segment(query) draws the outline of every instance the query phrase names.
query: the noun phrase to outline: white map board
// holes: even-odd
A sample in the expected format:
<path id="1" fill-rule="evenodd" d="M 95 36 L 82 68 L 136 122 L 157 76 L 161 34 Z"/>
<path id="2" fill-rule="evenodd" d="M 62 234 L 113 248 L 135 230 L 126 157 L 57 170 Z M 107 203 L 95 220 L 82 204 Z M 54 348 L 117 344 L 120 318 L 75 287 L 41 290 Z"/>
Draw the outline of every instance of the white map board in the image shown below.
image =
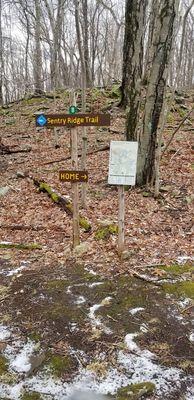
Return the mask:
<path id="1" fill-rule="evenodd" d="M 109 168 L 108 183 L 112 185 L 135 185 L 136 177 L 137 158 L 138 146 L 138 142 L 120 141 L 111 141 L 110 145 L 110 149 Z"/>

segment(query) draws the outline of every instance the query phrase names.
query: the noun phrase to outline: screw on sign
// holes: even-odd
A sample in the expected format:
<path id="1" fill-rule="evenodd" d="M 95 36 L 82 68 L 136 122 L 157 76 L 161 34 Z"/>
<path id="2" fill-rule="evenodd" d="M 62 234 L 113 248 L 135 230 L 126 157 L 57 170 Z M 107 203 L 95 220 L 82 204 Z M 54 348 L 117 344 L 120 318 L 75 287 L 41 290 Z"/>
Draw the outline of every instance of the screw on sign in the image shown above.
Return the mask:
<path id="1" fill-rule="evenodd" d="M 70 114 L 74 114 L 78 112 L 78 108 L 75 106 L 73 105 L 69 107 L 69 112 Z"/>

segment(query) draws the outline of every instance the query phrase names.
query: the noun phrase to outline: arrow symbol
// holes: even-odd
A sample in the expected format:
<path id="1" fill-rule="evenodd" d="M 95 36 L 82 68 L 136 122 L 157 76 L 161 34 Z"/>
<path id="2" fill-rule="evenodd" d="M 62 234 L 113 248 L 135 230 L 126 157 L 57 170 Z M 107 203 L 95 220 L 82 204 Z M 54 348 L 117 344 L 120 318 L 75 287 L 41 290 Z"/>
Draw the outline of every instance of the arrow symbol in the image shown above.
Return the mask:
<path id="1" fill-rule="evenodd" d="M 85 179 L 86 180 L 87 179 L 87 175 L 82 175 L 81 177 Z"/>

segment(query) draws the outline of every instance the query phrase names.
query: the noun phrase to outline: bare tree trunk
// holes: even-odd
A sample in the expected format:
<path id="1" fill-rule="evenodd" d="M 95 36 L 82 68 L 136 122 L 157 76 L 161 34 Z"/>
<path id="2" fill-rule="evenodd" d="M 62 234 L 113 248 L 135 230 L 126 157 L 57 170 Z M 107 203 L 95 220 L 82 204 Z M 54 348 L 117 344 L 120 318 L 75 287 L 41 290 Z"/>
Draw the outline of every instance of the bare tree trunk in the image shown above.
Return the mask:
<path id="1" fill-rule="evenodd" d="M 179 53 L 178 58 L 178 64 L 177 66 L 178 70 L 176 82 L 178 87 L 182 86 L 181 85 L 181 69 L 182 63 L 183 53 L 185 38 L 186 27 L 187 19 L 188 16 L 190 11 L 194 4 L 194 0 L 192 0 L 190 5 L 187 9 L 184 15 L 183 20 L 183 25 L 182 30 L 181 41 Z"/>
<path id="2" fill-rule="evenodd" d="M 2 29 L 2 0 L 0 0 L 0 106 L 3 105 L 3 46 Z"/>
<path id="3" fill-rule="evenodd" d="M 163 106 L 163 101 L 167 78 L 167 72 L 172 44 L 173 33 L 178 0 L 161 0 L 157 4 L 160 6 L 157 11 L 157 18 L 151 18 L 154 25 L 153 32 L 151 33 L 152 41 L 149 59 L 151 63 L 148 74 L 148 79 L 144 113 L 142 126 L 139 133 L 138 128 L 138 122 L 140 119 L 140 91 L 142 71 L 143 47 L 142 43 L 145 8 L 145 2 L 127 0 L 126 7 L 126 22 L 124 46 L 123 73 L 122 89 L 123 93 L 122 104 L 127 105 L 129 109 L 127 116 L 127 140 L 138 140 L 139 145 L 137 169 L 137 184 L 140 185 L 151 182 L 155 173 L 155 158 L 157 146 L 157 133 L 161 111 Z M 155 0 L 153 2 L 155 8 Z"/>
<path id="4" fill-rule="evenodd" d="M 125 32 L 123 52 L 123 67 L 122 90 L 122 96 L 121 105 L 128 107 L 127 122 L 127 140 L 133 140 L 136 134 L 137 124 L 139 116 L 140 95 L 141 91 L 141 84 L 143 65 L 143 38 L 144 32 L 145 12 L 147 4 L 147 1 L 137 0 L 128 0 L 126 3 L 125 28 Z"/>
<path id="5" fill-rule="evenodd" d="M 88 0 L 82 0 L 83 16 L 83 23 L 84 21 L 83 28 L 83 47 L 85 68 L 86 76 L 86 87 L 90 87 L 92 83 L 91 80 L 90 62 L 89 51 L 89 47 L 88 28 L 89 24 L 88 23 Z"/>
<path id="6" fill-rule="evenodd" d="M 35 45 L 34 66 L 34 82 L 35 88 L 34 93 L 35 95 L 39 95 L 43 93 L 42 72 L 42 62 L 41 41 L 41 15 L 40 0 L 35 0 Z"/>
<path id="7" fill-rule="evenodd" d="M 176 5 L 176 1 L 172 0 L 161 0 L 161 7 L 158 11 L 158 15 L 152 45 L 154 46 L 153 61 L 148 84 L 145 105 L 145 110 L 143 122 L 143 129 L 139 139 L 139 149 L 137 171 L 137 182 L 139 185 L 151 182 L 154 174 L 155 156 L 157 145 L 157 132 L 161 111 L 163 106 L 164 96 L 167 78 L 167 71 L 172 45 L 173 31 L 177 8 Z"/>

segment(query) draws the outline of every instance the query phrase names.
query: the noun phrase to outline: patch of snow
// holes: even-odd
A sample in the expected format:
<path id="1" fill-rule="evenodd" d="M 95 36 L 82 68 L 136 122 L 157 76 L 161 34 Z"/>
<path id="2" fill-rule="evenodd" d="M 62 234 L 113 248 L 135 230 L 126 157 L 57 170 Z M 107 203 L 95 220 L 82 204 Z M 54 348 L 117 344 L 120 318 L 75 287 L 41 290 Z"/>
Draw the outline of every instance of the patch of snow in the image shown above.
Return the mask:
<path id="1" fill-rule="evenodd" d="M 144 333 L 147 333 L 149 330 L 148 326 L 144 323 L 140 326 L 140 331 Z"/>
<path id="2" fill-rule="evenodd" d="M 182 308 L 184 308 L 190 304 L 191 303 L 191 299 L 190 298 L 186 298 L 183 300 L 178 301 L 178 305 Z"/>
<path id="3" fill-rule="evenodd" d="M 192 332 L 189 337 L 189 340 L 192 342 L 194 342 L 194 332 Z"/>
<path id="4" fill-rule="evenodd" d="M 6 244 L 4 245 L 8 244 L 12 244 L 12 242 L 5 241 L 1 241 L 0 244 L 1 245 L 2 244 Z"/>
<path id="5" fill-rule="evenodd" d="M 138 349 L 138 347 L 136 343 L 135 343 L 133 339 L 138 336 L 138 333 L 129 333 L 131 334 L 127 334 L 125 337 L 124 341 L 127 346 L 128 349 L 132 351 L 137 351 Z"/>
<path id="6" fill-rule="evenodd" d="M 137 314 L 139 312 L 144 310 L 146 308 L 141 307 L 137 307 L 135 308 L 134 308 L 130 310 L 129 311 L 130 314 L 133 315 Z"/>
<path id="7" fill-rule="evenodd" d="M 120 387 L 139 382 L 148 381 L 153 382 L 156 386 L 157 396 L 163 396 L 161 398 L 165 398 L 165 395 L 180 387 L 181 385 L 181 377 L 183 383 L 182 372 L 175 368 L 169 368 L 158 365 L 154 360 L 155 355 L 146 349 L 142 351 L 134 341 L 139 333 L 131 333 L 125 336 L 125 342 L 128 348 L 127 352 L 122 350 L 118 350 L 117 357 L 118 368 L 114 367 L 108 368 L 106 375 L 102 377 L 98 377 L 94 372 L 85 368 L 79 363 L 80 367 L 77 375 L 71 383 L 65 382 L 48 375 L 43 371 L 35 376 L 24 379 L 23 381 L 12 386 L 0 384 L 0 393 L 4 396 L 8 396 L 13 400 L 19 400 L 23 386 L 27 390 L 36 391 L 47 398 L 51 395 L 53 400 L 67 400 L 75 390 L 93 391 L 103 394 L 112 394 L 113 396 Z M 187 400 L 192 400 L 192 392 L 187 391 Z M 85 354 L 79 354 L 79 359 L 84 360 L 84 365 L 88 358 L 84 359 Z M 137 354 L 129 354 L 128 349 L 136 353 Z M 98 360 L 104 359 L 102 354 Z M 74 349 L 72 353 L 76 353 Z"/>
<path id="8" fill-rule="evenodd" d="M 66 293 L 68 294 L 72 294 L 72 290 L 70 290 L 74 287 L 79 287 L 84 286 L 87 284 L 83 283 L 78 284 L 80 283 L 72 285 L 71 285 L 67 287 Z"/>
<path id="9" fill-rule="evenodd" d="M 182 265 L 186 263 L 188 261 L 194 261 L 194 257 L 188 256 L 179 256 L 177 259 L 178 264 Z"/>
<path id="10" fill-rule="evenodd" d="M 11 334 L 11 333 L 8 327 L 4 325 L 0 324 L 0 341 L 3 341 L 9 338 L 10 338 Z"/>
<path id="11" fill-rule="evenodd" d="M 78 297 L 74 302 L 74 304 L 78 304 L 76 305 L 82 304 L 86 302 L 86 299 L 82 296 L 78 296 Z"/>
<path id="12" fill-rule="evenodd" d="M 103 282 L 96 282 L 86 285 L 90 288 L 92 288 L 98 286 L 103 285 Z"/>
<path id="13" fill-rule="evenodd" d="M 88 267 L 83 268 L 86 269 L 84 270 L 95 276 L 98 274 L 90 268 Z"/>
<path id="14" fill-rule="evenodd" d="M 194 398 L 194 386 L 190 388 L 189 388 L 186 394 L 185 399 L 186 400 L 193 400 Z"/>
<path id="15" fill-rule="evenodd" d="M 5 350 L 5 354 L 9 360 L 10 362 L 10 368 L 14 371 L 20 373 L 25 373 L 29 371 L 31 367 L 30 358 L 34 352 L 36 348 L 37 344 L 34 342 L 30 340 L 25 344 L 22 344 L 20 341 L 16 342 L 15 341 L 13 345 L 8 345 Z"/>
<path id="16" fill-rule="evenodd" d="M 96 311 L 103 306 L 108 305 L 110 302 L 112 298 L 112 297 L 109 296 L 102 300 L 103 301 L 99 304 L 96 304 L 90 307 L 90 310 L 88 315 L 91 321 L 93 327 L 101 327 L 104 331 L 104 332 L 108 334 L 112 333 L 112 331 L 104 325 L 101 321 L 101 319 L 96 317 L 95 314 Z"/>
<path id="17" fill-rule="evenodd" d="M 13 270 L 10 270 L 6 272 L 6 271 L 3 272 L 7 275 L 5 276 L 12 276 L 17 274 L 22 271 L 22 270 L 26 268 L 26 266 L 22 265 L 24 266 L 21 266 Z"/>
<path id="18" fill-rule="evenodd" d="M 69 323 L 69 327 L 72 333 L 73 332 L 80 330 L 77 328 L 77 323 Z"/>

